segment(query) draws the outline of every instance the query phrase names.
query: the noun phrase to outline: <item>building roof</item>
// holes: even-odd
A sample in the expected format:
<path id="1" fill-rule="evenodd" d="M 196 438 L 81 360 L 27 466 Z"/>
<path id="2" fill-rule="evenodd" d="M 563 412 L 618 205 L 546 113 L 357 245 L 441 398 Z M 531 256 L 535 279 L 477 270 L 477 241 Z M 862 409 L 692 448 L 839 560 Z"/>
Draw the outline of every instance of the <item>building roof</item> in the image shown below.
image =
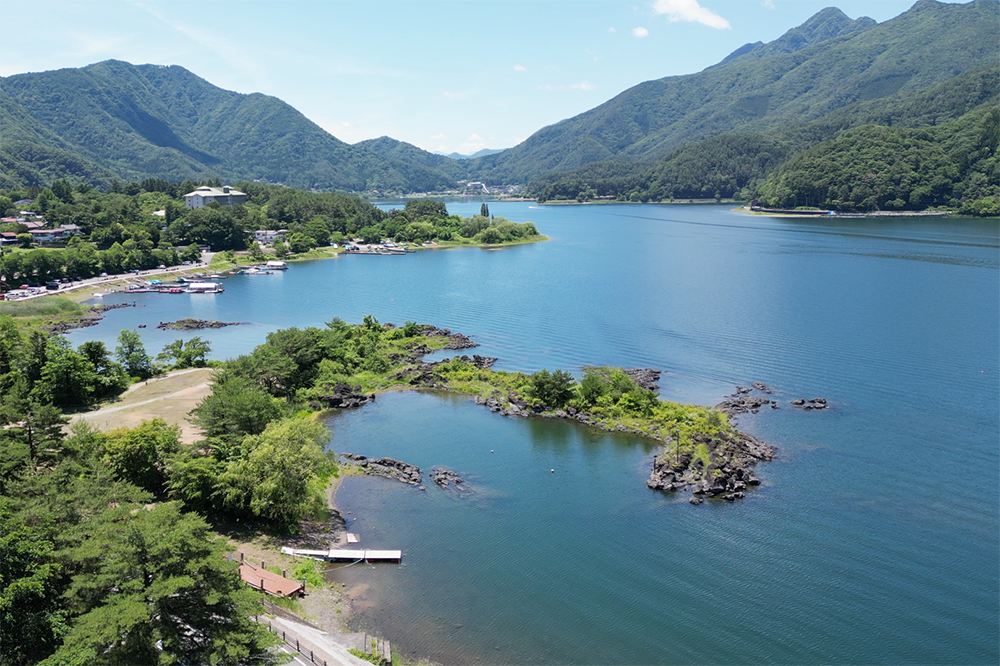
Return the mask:
<path id="1" fill-rule="evenodd" d="M 229 187 L 228 192 L 224 191 L 227 188 L 221 188 L 202 186 L 191 192 L 184 195 L 186 197 L 197 195 L 211 197 L 234 196 L 246 196 L 246 194 L 233 188 Z"/>
<path id="2" fill-rule="evenodd" d="M 262 568 L 256 567 L 245 561 L 240 564 L 239 570 L 241 578 L 245 583 L 254 588 L 275 596 L 284 597 L 304 592 L 302 583 L 288 579 Z"/>

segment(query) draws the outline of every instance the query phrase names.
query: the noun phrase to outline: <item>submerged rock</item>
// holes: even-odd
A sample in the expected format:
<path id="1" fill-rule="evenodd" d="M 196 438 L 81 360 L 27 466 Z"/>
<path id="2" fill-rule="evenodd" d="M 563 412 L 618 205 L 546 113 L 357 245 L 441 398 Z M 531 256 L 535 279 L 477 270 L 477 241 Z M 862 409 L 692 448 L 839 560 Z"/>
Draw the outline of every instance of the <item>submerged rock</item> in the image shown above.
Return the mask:
<path id="1" fill-rule="evenodd" d="M 457 486 L 465 481 L 454 471 L 441 467 L 436 467 L 431 470 L 430 476 L 437 485 L 443 487 L 447 487 L 453 483 Z"/>

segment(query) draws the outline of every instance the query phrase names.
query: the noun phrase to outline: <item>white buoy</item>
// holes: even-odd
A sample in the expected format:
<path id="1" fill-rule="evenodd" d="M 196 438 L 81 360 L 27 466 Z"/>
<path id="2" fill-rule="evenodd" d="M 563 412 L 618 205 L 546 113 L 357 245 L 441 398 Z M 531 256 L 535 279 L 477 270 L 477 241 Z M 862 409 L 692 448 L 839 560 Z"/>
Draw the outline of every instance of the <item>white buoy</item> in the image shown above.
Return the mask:
<path id="1" fill-rule="evenodd" d="M 550 469 L 550 473 L 554 473 L 555 471 L 554 469 Z"/>

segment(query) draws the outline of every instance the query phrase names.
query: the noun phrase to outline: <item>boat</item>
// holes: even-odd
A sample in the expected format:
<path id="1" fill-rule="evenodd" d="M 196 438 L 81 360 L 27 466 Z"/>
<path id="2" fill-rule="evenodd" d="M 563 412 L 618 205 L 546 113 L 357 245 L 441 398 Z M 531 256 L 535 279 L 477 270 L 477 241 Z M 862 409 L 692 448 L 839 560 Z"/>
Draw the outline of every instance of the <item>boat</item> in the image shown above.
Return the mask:
<path id="1" fill-rule="evenodd" d="M 265 269 L 280 270 L 287 270 L 288 268 L 286 261 L 271 260 L 266 262 L 264 266 Z"/>
<path id="2" fill-rule="evenodd" d="M 211 282 L 193 282 L 188 284 L 186 289 L 187 293 L 221 293 L 225 291 L 219 284 Z"/>

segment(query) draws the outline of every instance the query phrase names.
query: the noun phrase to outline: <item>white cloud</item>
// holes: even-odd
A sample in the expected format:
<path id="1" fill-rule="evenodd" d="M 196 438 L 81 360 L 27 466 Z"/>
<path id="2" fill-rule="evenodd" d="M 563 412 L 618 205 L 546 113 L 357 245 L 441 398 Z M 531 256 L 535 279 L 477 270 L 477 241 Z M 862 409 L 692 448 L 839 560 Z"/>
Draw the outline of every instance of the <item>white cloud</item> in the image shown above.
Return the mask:
<path id="1" fill-rule="evenodd" d="M 74 32 L 69 35 L 76 43 L 76 55 L 89 56 L 102 55 L 106 53 L 114 53 L 121 45 L 125 40 L 119 37 L 113 37 L 103 38 L 80 32 Z"/>
<path id="2" fill-rule="evenodd" d="M 522 65 L 516 64 L 512 68 L 516 71 L 522 72 L 527 71 L 527 68 Z"/>
<path id="3" fill-rule="evenodd" d="M 345 128 L 349 128 L 353 127 L 352 123 L 351 123 L 347 121 L 341 121 L 342 126 Z"/>
<path id="4" fill-rule="evenodd" d="M 610 27 L 608 31 L 610 33 L 617 33 L 617 31 L 614 27 Z"/>
<path id="5" fill-rule="evenodd" d="M 471 93 L 467 92 L 459 93 L 453 93 L 446 91 L 443 94 L 444 99 L 448 101 L 463 101 L 469 97 Z"/>
<path id="6" fill-rule="evenodd" d="M 631 33 L 633 37 L 639 38 L 643 38 L 649 36 L 649 30 L 643 27 L 638 27 L 633 29 Z"/>
<path id="7" fill-rule="evenodd" d="M 479 135 L 475 133 L 471 135 L 466 139 L 470 142 L 473 142 L 480 143 L 484 141 L 483 137 L 479 136 Z"/>
<path id="8" fill-rule="evenodd" d="M 597 89 L 597 86 L 586 81 L 567 85 L 558 85 L 554 86 L 549 84 L 537 86 L 538 90 L 554 91 L 573 90 L 592 91 Z"/>
<path id="9" fill-rule="evenodd" d="M 773 0 L 762 0 L 761 5 L 766 8 L 769 9 L 775 9 L 775 6 Z"/>
<path id="10" fill-rule="evenodd" d="M 447 135 L 443 134 L 437 134 L 430 137 L 431 139 L 436 140 L 445 140 L 448 138 Z"/>
<path id="11" fill-rule="evenodd" d="M 183 35 L 195 43 L 212 52 L 236 70 L 254 80 L 259 78 L 260 73 L 263 69 L 241 42 L 224 38 L 224 33 L 210 32 L 198 23 L 191 24 L 182 22 L 176 19 L 174 12 L 162 12 L 158 7 L 133 0 L 129 0 L 132 5 L 145 11 L 161 22 Z"/>
<path id="12" fill-rule="evenodd" d="M 687 22 L 696 22 L 717 29 L 727 29 L 732 28 L 726 19 L 706 8 L 700 6 L 697 0 L 656 0 L 653 6 L 654 13 L 667 15 L 668 20 L 672 22 L 682 21 Z"/>

